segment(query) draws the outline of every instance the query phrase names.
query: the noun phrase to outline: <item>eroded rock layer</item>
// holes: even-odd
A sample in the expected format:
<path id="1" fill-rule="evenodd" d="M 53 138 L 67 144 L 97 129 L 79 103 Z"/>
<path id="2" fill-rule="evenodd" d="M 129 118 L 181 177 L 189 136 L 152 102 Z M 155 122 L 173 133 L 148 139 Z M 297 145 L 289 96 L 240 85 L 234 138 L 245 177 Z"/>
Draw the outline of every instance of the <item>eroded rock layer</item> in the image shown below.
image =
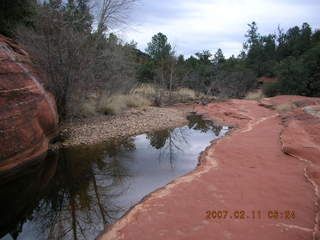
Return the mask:
<path id="1" fill-rule="evenodd" d="M 166 186 L 154 192 L 133 208 L 121 219 L 108 228 L 98 239 L 103 240 L 118 239 L 188 239 L 192 239 L 283 240 L 314 240 L 319 239 L 319 189 L 320 177 L 319 130 L 320 120 L 317 116 L 319 112 L 319 99 L 296 96 L 281 96 L 264 100 L 260 102 L 243 100 L 233 100 L 201 106 L 192 106 L 193 110 L 210 118 L 235 127 L 231 134 L 217 141 L 205 150 L 200 158 L 201 164 L 195 171 L 174 181 Z"/>
<path id="2" fill-rule="evenodd" d="M 0 175 L 22 166 L 26 163 L 39 158 L 45 154 L 48 148 L 49 139 L 56 134 L 58 119 L 54 98 L 47 92 L 43 88 L 39 80 L 41 79 L 40 74 L 32 67 L 32 63 L 28 53 L 10 39 L 0 35 Z"/>

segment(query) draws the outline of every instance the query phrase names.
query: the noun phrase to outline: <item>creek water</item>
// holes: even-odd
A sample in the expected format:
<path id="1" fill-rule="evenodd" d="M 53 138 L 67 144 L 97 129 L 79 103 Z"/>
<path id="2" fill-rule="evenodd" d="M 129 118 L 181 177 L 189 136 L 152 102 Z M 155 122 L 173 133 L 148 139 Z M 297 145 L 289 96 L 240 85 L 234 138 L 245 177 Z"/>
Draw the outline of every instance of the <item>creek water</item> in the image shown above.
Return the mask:
<path id="1" fill-rule="evenodd" d="M 138 203 L 145 196 L 175 179 L 188 173 L 196 168 L 199 155 L 212 141 L 225 135 L 228 130 L 226 126 L 217 126 L 197 115 L 191 114 L 188 118 L 189 124 L 179 128 L 163 130 L 119 140 L 115 140 L 98 145 L 64 149 L 58 152 L 49 154 L 45 160 L 34 165 L 20 174 L 13 180 L 0 187 L 0 238 L 5 240 L 18 239 L 93 239 L 108 225 L 112 223 L 125 214 L 128 209 Z"/>

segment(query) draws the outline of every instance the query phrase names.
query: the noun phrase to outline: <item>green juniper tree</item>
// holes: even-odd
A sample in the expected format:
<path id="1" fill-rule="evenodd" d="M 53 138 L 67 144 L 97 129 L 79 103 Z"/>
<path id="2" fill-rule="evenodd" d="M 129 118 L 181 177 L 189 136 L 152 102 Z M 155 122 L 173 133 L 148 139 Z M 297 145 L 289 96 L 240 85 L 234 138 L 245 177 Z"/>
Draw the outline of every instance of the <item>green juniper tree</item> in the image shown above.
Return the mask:
<path id="1" fill-rule="evenodd" d="M 174 52 L 171 45 L 168 41 L 167 36 L 162 33 L 158 33 L 152 37 L 152 40 L 148 44 L 146 51 L 150 56 L 155 65 L 157 66 L 156 71 L 156 83 L 159 87 L 164 89 L 168 88 L 171 93 L 173 82 L 174 66 L 176 63 Z M 160 89 L 156 98 L 156 104 L 160 105 L 162 101 L 162 92 Z"/>
<path id="2" fill-rule="evenodd" d="M 34 16 L 35 12 L 36 4 L 36 0 L 1 0 L 0 3 L 0 34 L 2 34 L 10 37 L 14 37 L 15 33 L 15 30 L 18 25 L 32 26 L 32 17 Z"/>

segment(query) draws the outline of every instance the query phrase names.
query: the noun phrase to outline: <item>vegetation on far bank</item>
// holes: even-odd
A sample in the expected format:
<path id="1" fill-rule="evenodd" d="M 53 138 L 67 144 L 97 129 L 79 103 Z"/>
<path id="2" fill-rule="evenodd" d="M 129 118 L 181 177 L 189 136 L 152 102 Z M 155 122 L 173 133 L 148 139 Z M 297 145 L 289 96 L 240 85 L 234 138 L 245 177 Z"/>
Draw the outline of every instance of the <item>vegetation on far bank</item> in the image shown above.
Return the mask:
<path id="1" fill-rule="evenodd" d="M 138 50 L 135 42 L 125 43 L 111 31 L 113 27 L 123 23 L 129 10 L 135 0 L 103 0 L 96 4 L 91 0 L 50 0 L 46 1 L 26 0 L 11 1 L 2 0 L 0 4 L 0 33 L 14 38 L 30 52 L 36 65 L 45 71 L 47 81 L 43 84 L 55 95 L 60 118 L 65 119 L 88 117 L 99 114 L 116 114 L 129 108 L 191 101 L 212 96 L 222 99 L 233 98 L 259 99 L 264 96 L 274 96 L 280 94 L 293 94 L 309 96 L 320 96 L 320 30 L 313 30 L 306 22 L 301 27 L 295 26 L 285 31 L 279 27 L 276 34 L 261 35 L 255 22 L 250 23 L 240 55 L 225 58 L 221 49 L 213 54 L 206 49 L 187 58 L 176 53 L 165 34 L 159 33 L 152 37 L 145 51 Z M 275 79 L 260 86 L 257 80 L 261 77 Z M 259 86 L 262 90 L 256 90 Z"/>

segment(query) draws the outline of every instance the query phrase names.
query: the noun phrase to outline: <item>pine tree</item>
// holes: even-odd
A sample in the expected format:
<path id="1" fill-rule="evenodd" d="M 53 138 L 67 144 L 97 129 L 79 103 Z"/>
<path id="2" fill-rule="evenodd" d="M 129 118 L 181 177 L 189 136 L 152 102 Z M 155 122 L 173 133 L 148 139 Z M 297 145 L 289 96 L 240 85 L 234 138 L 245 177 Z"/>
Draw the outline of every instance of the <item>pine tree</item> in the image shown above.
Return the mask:
<path id="1" fill-rule="evenodd" d="M 16 1 L 8 0 L 1 0 L 0 3 L 0 34 L 7 35 L 5 36 L 13 37 L 15 32 L 16 27 L 19 25 L 31 26 L 32 24 L 32 18 L 35 13 L 34 11 L 36 7 L 36 0 L 14 0 Z"/>
<path id="2" fill-rule="evenodd" d="M 216 64 L 220 64 L 224 62 L 225 62 L 225 58 L 221 49 L 219 48 L 215 54 L 214 53 L 214 58 L 213 62 Z"/>
<path id="3" fill-rule="evenodd" d="M 89 2 L 91 2 L 88 0 L 68 0 L 67 4 L 66 4 L 64 13 L 65 15 L 66 20 L 71 24 L 76 31 L 81 32 L 85 32 L 90 33 L 92 29 L 91 27 L 93 22 L 93 17 L 90 12 Z"/>

